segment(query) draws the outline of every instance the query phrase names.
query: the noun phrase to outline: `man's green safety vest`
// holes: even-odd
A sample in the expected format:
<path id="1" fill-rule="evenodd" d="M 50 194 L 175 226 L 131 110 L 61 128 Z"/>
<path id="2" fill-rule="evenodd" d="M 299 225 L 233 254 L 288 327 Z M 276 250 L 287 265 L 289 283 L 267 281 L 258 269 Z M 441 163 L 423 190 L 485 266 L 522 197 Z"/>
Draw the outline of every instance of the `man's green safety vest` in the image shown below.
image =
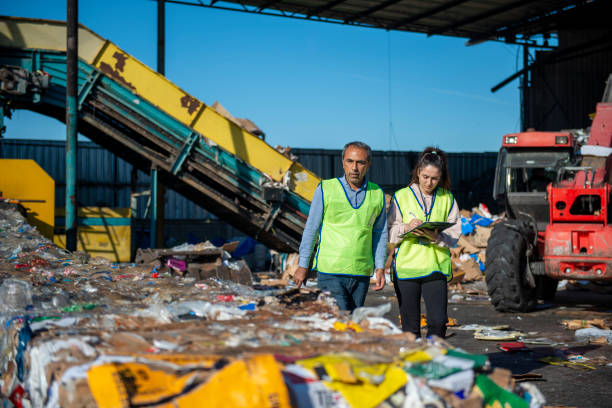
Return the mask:
<path id="1" fill-rule="evenodd" d="M 452 278 L 450 252 L 448 248 L 441 247 L 419 238 L 408 235 L 401 243 L 394 260 L 394 271 L 399 280 L 421 278 L 439 272 L 447 276 L 449 282 Z M 422 221 L 441 222 L 447 221 L 454 202 L 452 193 L 439 187 L 435 190 L 432 200 L 431 208 L 427 213 L 415 195 L 419 193 L 418 186 L 414 189 L 409 186 L 396 192 L 394 197 L 397 202 L 404 223 L 408 223 L 415 217 Z"/>
<path id="2" fill-rule="evenodd" d="M 336 274 L 355 276 L 371 276 L 374 266 L 372 243 L 372 236 L 373 226 L 384 206 L 384 194 L 380 187 L 374 183 L 368 182 L 365 198 L 360 206 L 353 207 L 348 198 L 340 179 L 328 179 L 321 182 L 324 209 L 319 236 L 319 245 L 316 255 L 314 269 L 321 273 Z"/>

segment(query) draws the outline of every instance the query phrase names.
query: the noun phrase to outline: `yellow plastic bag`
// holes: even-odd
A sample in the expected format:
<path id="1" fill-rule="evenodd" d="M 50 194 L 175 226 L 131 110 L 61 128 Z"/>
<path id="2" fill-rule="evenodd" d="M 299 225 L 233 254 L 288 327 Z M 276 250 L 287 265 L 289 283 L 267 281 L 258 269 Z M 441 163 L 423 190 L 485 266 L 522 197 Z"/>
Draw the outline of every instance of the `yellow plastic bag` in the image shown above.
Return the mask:
<path id="1" fill-rule="evenodd" d="M 133 404 L 151 404 L 160 403 L 159 407 L 185 408 L 190 407 L 245 407 L 290 408 L 289 396 L 280 371 L 280 366 L 272 355 L 260 355 L 243 360 L 236 360 L 209 376 L 201 370 L 195 370 L 185 374 L 174 373 L 161 369 L 155 369 L 144 363 L 122 363 L 108 364 L 92 367 L 88 373 L 88 383 L 99 408 L 127 407 Z"/>
<path id="2" fill-rule="evenodd" d="M 351 406 L 357 408 L 375 407 L 406 384 L 407 376 L 404 370 L 397 363 L 369 364 L 351 356 L 335 355 L 325 355 L 299 361 L 295 363 L 310 369 L 320 377 L 325 385 L 331 389 L 340 392 Z"/>

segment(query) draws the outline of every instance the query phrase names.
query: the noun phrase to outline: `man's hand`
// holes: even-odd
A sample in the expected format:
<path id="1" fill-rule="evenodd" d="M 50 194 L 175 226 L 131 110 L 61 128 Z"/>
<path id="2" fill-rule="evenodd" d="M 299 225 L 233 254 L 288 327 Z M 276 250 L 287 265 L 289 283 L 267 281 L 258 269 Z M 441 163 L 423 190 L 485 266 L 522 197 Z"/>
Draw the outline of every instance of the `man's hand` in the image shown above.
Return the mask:
<path id="1" fill-rule="evenodd" d="M 381 268 L 377 269 L 376 270 L 376 283 L 374 287 L 373 286 L 373 290 L 378 291 L 383 289 L 385 285 L 385 281 L 384 270 Z"/>
<path id="2" fill-rule="evenodd" d="M 293 278 L 293 279 L 296 284 L 298 289 L 302 286 L 303 283 L 305 283 L 306 278 L 308 270 L 306 268 L 302 267 L 298 267 L 295 272 Z"/>

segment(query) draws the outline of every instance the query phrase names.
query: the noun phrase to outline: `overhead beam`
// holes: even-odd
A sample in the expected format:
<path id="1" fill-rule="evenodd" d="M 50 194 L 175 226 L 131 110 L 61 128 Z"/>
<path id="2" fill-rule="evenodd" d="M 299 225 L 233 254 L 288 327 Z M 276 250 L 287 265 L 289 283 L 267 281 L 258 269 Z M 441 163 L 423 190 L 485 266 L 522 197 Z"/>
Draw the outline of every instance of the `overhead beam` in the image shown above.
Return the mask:
<path id="1" fill-rule="evenodd" d="M 538 0 L 520 0 L 512 3 L 507 4 L 463 19 L 444 26 L 438 28 L 434 30 L 428 32 L 428 36 L 442 34 L 450 30 L 456 29 L 465 25 L 470 24 L 483 19 L 487 18 L 521 7 Z"/>
<path id="2" fill-rule="evenodd" d="M 408 24 L 415 22 L 424 18 L 432 16 L 441 12 L 457 6 L 470 0 L 455 0 L 448 3 L 446 3 L 434 8 L 412 16 L 402 20 L 387 27 L 387 29 L 398 29 Z"/>
<path id="3" fill-rule="evenodd" d="M 272 0 L 268 1 L 259 6 L 257 10 L 260 11 L 271 7 L 279 2 L 279 0 Z"/>
<path id="4" fill-rule="evenodd" d="M 306 18 L 310 18 L 311 17 L 319 14 L 345 2 L 347 0 L 335 0 L 317 8 L 312 9 L 306 12 L 307 16 Z"/>
<path id="5" fill-rule="evenodd" d="M 378 5 L 365 10 L 363 12 L 357 13 L 345 19 L 345 23 L 353 22 L 357 21 L 374 13 L 395 4 L 403 0 L 388 0 L 383 2 Z"/>

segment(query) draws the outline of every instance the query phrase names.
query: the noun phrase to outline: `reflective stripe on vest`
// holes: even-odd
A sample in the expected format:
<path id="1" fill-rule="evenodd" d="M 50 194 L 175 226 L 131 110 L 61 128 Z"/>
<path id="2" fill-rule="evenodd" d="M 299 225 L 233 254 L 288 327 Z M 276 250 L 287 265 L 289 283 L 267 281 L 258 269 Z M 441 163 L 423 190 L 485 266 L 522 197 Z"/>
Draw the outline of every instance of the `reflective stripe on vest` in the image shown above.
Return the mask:
<path id="1" fill-rule="evenodd" d="M 369 276 L 373 273 L 374 265 L 372 246 L 372 233 L 374 224 L 383 209 L 384 201 L 384 194 L 378 185 L 368 182 L 364 200 L 359 207 L 353 207 L 343 186 L 339 179 L 328 179 L 321 182 L 324 209 L 319 238 L 319 246 L 316 256 L 314 269 L 322 273 L 358 276 Z"/>
<path id="2" fill-rule="evenodd" d="M 447 276 L 448 281 L 452 279 L 450 252 L 448 248 L 438 246 L 419 239 L 415 237 L 406 237 L 399 246 L 394 262 L 394 268 L 396 275 L 399 279 L 412 279 L 424 277 L 436 272 L 440 272 Z M 436 189 L 432 198 L 432 207 L 427 214 L 415 195 L 420 192 L 414 190 L 409 186 L 396 192 L 394 196 L 402 216 L 403 223 L 409 223 L 415 216 L 422 221 L 441 222 L 447 221 L 454 202 L 452 193 L 441 188 Z"/>

